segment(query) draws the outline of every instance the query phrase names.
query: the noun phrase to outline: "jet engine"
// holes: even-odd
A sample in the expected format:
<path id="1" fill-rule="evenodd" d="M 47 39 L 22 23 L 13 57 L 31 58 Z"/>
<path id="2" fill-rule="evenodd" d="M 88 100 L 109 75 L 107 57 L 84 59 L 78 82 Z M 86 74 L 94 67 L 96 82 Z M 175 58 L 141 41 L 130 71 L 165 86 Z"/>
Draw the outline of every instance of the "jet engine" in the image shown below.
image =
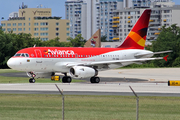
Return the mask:
<path id="1" fill-rule="evenodd" d="M 72 77 L 81 78 L 92 77 L 97 75 L 98 73 L 98 71 L 93 68 L 82 66 L 75 66 L 71 68 L 70 69 L 70 74 Z"/>

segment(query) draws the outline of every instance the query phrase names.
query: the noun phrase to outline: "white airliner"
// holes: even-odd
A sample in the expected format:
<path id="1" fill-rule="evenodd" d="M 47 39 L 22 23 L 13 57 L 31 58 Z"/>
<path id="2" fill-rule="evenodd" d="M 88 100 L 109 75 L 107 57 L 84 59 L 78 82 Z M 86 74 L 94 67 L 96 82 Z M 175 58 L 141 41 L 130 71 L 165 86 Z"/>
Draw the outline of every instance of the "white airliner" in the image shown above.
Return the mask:
<path id="1" fill-rule="evenodd" d="M 62 82 L 71 83 L 71 77 L 80 78 L 84 78 L 89 77 L 91 83 L 99 83 L 101 78 L 97 77 L 98 71 L 112 69 L 121 67 L 135 63 L 139 64 L 145 61 L 151 60 L 162 59 L 163 57 L 154 58 L 150 58 L 155 54 L 166 53 L 171 51 L 166 51 L 158 52 L 154 53 L 150 51 L 144 49 L 146 38 L 149 21 L 151 10 L 147 9 L 143 13 L 134 26 L 124 41 L 119 47 L 115 48 L 89 48 L 67 47 L 36 47 L 26 48 L 19 51 L 12 57 L 8 60 L 7 64 L 10 68 L 21 71 L 26 71 L 28 76 L 30 77 L 29 82 L 34 83 L 36 78 L 51 76 L 57 73 L 62 73 L 65 75 L 62 79 Z M 68 72 L 71 76 L 66 76 Z M 163 59 L 167 60 L 167 56 Z"/>

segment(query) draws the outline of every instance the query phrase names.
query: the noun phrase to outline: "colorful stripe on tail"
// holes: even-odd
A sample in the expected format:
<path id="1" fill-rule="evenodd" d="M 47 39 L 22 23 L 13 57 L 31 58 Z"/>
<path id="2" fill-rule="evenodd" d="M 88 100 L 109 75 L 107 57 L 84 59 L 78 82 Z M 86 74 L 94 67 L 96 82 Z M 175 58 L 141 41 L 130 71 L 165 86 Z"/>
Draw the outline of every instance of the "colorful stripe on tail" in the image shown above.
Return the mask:
<path id="1" fill-rule="evenodd" d="M 145 45 L 147 32 L 148 28 L 149 22 L 151 11 L 152 10 L 149 9 L 145 10 L 134 26 L 124 41 L 118 48 L 123 48 L 138 49 L 144 49 Z"/>

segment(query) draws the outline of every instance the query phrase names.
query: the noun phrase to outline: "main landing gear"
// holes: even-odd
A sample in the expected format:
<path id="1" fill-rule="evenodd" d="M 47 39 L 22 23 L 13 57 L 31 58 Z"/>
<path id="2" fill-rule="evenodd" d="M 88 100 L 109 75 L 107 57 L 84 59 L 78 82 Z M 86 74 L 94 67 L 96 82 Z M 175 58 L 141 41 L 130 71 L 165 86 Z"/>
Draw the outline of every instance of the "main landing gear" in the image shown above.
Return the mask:
<path id="1" fill-rule="evenodd" d="M 99 83 L 100 82 L 100 78 L 98 77 L 91 77 L 90 80 L 91 83 Z"/>
<path id="2" fill-rule="evenodd" d="M 65 76 L 62 78 L 62 82 L 65 83 L 71 83 L 72 79 L 70 76 Z"/>
<path id="3" fill-rule="evenodd" d="M 67 76 L 67 73 L 64 73 L 65 76 L 62 78 L 62 82 L 65 83 L 71 83 L 72 79 L 70 76 Z"/>

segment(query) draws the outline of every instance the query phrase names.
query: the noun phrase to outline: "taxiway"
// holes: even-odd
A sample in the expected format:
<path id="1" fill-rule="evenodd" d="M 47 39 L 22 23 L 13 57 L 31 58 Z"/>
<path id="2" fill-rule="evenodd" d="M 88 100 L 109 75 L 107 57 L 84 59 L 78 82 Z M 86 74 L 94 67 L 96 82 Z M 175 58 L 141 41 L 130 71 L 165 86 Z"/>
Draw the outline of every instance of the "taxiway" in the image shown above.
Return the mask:
<path id="1" fill-rule="evenodd" d="M 87 82 L 83 83 L 59 83 L 57 84 L 64 94 L 81 95 L 133 95 L 132 91 L 130 90 L 129 86 L 131 86 L 138 95 L 149 96 L 180 96 L 180 86 L 168 86 L 167 81 L 170 80 L 180 80 L 180 68 L 157 68 L 155 69 L 120 69 L 104 71 L 99 73 L 99 76 L 106 78 L 104 81 L 103 78 L 102 78 L 101 83 L 97 84 L 91 84 L 87 79 Z M 0 84 L 0 93 L 27 94 L 59 94 L 57 89 L 54 84 L 45 83 L 43 84 L 36 83 L 34 84 Z M 17 73 L 20 75 L 23 73 Z"/>

